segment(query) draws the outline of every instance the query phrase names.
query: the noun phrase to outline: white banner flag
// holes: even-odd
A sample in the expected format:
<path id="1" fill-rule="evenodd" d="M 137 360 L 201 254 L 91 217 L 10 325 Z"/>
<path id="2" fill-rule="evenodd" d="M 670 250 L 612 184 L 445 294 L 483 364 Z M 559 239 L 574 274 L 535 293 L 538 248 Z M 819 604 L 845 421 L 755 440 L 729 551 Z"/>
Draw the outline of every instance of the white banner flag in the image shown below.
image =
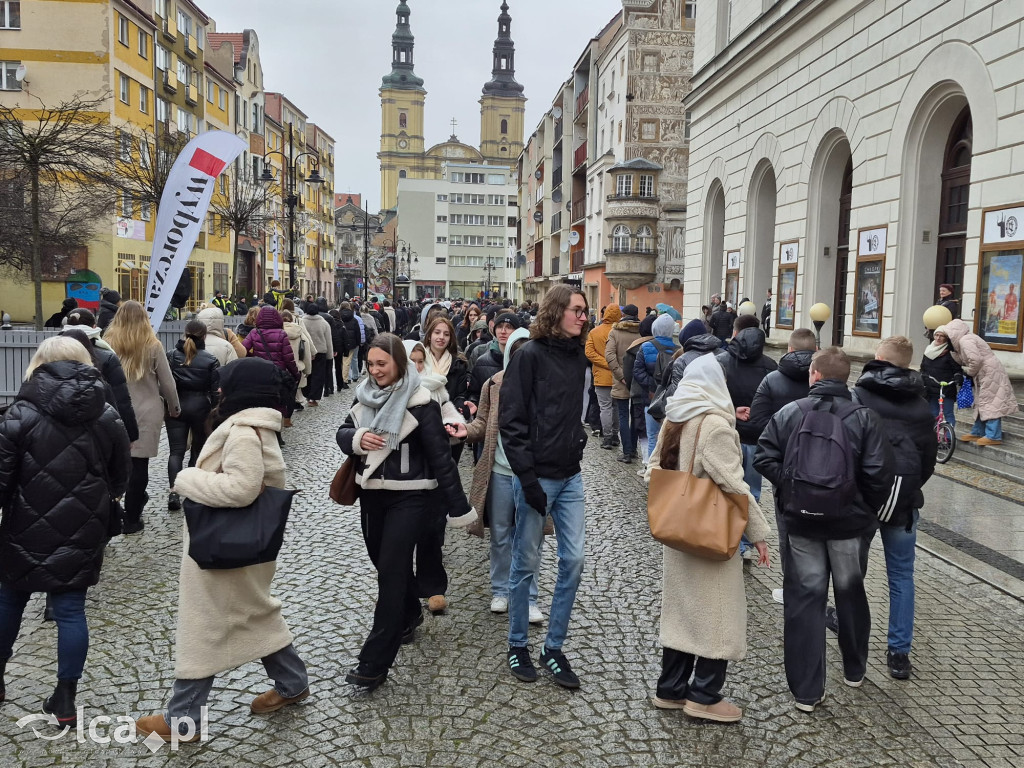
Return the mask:
<path id="1" fill-rule="evenodd" d="M 273 265 L 274 277 L 275 280 L 280 280 L 279 260 L 280 248 L 280 236 L 275 226 L 275 229 L 272 240 Z"/>
<path id="2" fill-rule="evenodd" d="M 154 330 L 158 331 L 202 227 L 214 192 L 216 179 L 241 153 L 248 146 L 240 137 L 221 131 L 212 131 L 198 136 L 186 145 L 176 160 L 169 174 L 158 210 L 146 297 L 146 309 Z"/>

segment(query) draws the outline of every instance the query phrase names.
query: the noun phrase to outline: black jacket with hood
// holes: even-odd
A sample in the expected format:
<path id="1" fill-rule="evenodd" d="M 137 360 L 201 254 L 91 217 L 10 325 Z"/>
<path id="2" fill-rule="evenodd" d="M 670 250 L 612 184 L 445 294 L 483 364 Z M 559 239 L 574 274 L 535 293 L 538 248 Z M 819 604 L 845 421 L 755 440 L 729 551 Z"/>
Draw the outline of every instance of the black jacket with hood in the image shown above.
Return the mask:
<path id="1" fill-rule="evenodd" d="M 758 438 L 773 415 L 789 403 L 808 396 L 809 388 L 809 368 L 814 351 L 800 350 L 785 354 L 778 363 L 778 369 L 767 374 L 758 387 L 750 407 L 750 417 L 747 423 L 750 430 L 756 430 Z"/>
<path id="2" fill-rule="evenodd" d="M 104 293 L 99 304 L 98 313 L 96 317 L 96 324 L 100 329 L 105 330 L 110 323 L 119 308 L 119 304 L 121 300 L 120 294 L 111 290 Z"/>
<path id="3" fill-rule="evenodd" d="M 504 354 L 498 347 L 497 341 L 493 341 L 483 353 L 473 362 L 470 370 L 468 390 L 466 399 L 478 405 L 482 389 L 487 380 L 504 369 Z"/>
<path id="4" fill-rule="evenodd" d="M 884 430 L 901 432 L 909 437 L 917 449 L 921 460 L 921 486 L 932 476 L 936 464 L 937 444 L 934 419 L 925 396 L 926 389 L 919 372 L 899 367 L 887 361 L 873 360 L 866 364 L 853 390 L 853 400 L 869 408 L 879 416 Z M 919 491 L 913 503 L 915 508 L 921 509 L 924 503 L 923 491 Z"/>
<path id="5" fill-rule="evenodd" d="M 581 420 L 587 360 L 583 346 L 578 338 L 541 337 L 525 343 L 510 360 L 505 372 L 501 390 L 499 424 L 502 443 L 511 468 L 525 487 L 539 478 L 566 479 L 579 473 L 587 436 Z"/>
<path id="6" fill-rule="evenodd" d="M 716 356 L 725 371 L 726 382 L 735 408 L 751 406 L 758 387 L 768 373 L 777 370 L 778 366 L 774 360 L 764 354 L 765 334 L 758 328 L 746 328 L 731 340 L 727 348 Z M 736 427 L 742 444 L 755 445 L 762 431 L 748 422 L 737 420 Z"/>
<path id="7" fill-rule="evenodd" d="M 107 403 L 98 369 L 71 361 L 60 361 L 40 366 L 24 384 L 0 424 L 0 583 L 14 589 L 28 592 L 82 590 L 97 584 L 107 541 L 111 498 L 121 497 L 127 486 L 130 459 L 129 438 L 115 409 Z"/>
<path id="8" fill-rule="evenodd" d="M 343 329 L 343 342 L 340 346 L 336 346 L 336 350 L 341 350 L 346 355 L 360 348 L 361 335 L 358 321 L 355 319 L 354 310 L 344 308 L 339 310 L 340 323 Z"/>
<path id="9" fill-rule="evenodd" d="M 852 498 L 836 500 L 843 505 L 843 516 L 825 528 L 794 517 L 787 517 L 787 529 L 789 533 L 820 540 L 853 538 L 873 533 L 878 525 L 877 512 L 889 497 L 895 476 L 891 449 L 878 416 L 869 408 L 863 407 L 852 412 L 843 419 L 854 457 L 857 492 Z M 777 489 L 781 483 L 785 454 L 790 437 L 804 417 L 797 401 L 786 405 L 772 417 L 758 441 L 754 464 L 757 471 Z M 844 382 L 837 380 L 822 380 L 810 387 L 808 398 L 812 400 L 852 400 L 852 395 Z M 776 490 L 775 500 L 778 510 L 782 507 Z"/>
<path id="10" fill-rule="evenodd" d="M 666 378 L 662 383 L 667 389 L 667 396 L 671 397 L 675 392 L 684 374 L 686 366 L 699 357 L 705 354 L 714 353 L 720 350 L 721 346 L 720 340 L 712 334 L 702 334 L 688 339 L 683 344 L 684 353 L 675 359 L 672 365 L 665 374 Z"/>
<path id="11" fill-rule="evenodd" d="M 728 311 L 723 304 L 720 308 L 714 311 L 710 317 L 709 321 L 711 328 L 711 332 L 722 342 L 726 341 L 732 336 L 736 315 Z"/>

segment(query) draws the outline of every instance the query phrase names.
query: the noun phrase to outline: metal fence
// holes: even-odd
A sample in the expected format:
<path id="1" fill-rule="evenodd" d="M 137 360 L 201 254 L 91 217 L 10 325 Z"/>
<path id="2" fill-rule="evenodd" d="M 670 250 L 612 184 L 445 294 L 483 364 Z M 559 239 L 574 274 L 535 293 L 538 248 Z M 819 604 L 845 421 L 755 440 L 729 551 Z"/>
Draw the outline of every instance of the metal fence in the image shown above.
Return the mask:
<path id="1" fill-rule="evenodd" d="M 54 329 L 39 331 L 21 328 L 0 332 L 0 405 L 10 404 L 16 396 L 22 383 L 25 372 L 38 346 L 45 339 L 60 332 Z M 163 322 L 157 336 L 166 351 L 173 349 L 176 341 L 182 337 L 186 321 Z"/>

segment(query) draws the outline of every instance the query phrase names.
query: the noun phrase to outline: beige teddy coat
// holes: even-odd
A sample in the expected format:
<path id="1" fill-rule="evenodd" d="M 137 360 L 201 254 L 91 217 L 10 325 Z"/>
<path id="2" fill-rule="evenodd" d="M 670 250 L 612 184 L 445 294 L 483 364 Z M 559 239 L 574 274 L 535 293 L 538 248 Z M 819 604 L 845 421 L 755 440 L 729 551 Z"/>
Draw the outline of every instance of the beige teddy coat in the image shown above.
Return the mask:
<path id="1" fill-rule="evenodd" d="M 290 645 L 293 638 L 281 614 L 281 602 L 270 594 L 276 568 L 274 562 L 227 570 L 201 570 L 188 555 L 189 538 L 186 524 L 183 539 L 183 554 L 180 569 L 178 622 L 177 626 L 175 676 L 179 679 L 203 679 L 269 655 Z M 256 499 L 263 484 L 280 488 L 285 487 L 285 465 L 277 439 L 283 421 L 280 412 L 270 408 L 252 408 L 231 416 L 210 435 L 194 468 L 183 469 L 176 478 L 175 490 L 184 497 L 215 507 L 245 507 Z"/>
<path id="2" fill-rule="evenodd" d="M 945 325 L 944 330 L 951 343 L 953 359 L 962 366 L 964 374 L 974 379 L 974 390 L 975 407 L 979 417 L 986 421 L 1016 414 L 1018 410 L 1018 404 L 1009 376 L 987 342 L 975 334 L 971 333 L 966 323 L 956 318 Z"/>
<path id="3" fill-rule="evenodd" d="M 712 561 L 663 546 L 663 585 L 660 642 L 663 646 L 708 659 L 742 660 L 746 653 L 746 604 L 742 560 L 738 552 L 729 561 Z M 687 470 L 696 447 L 693 474 L 699 478 L 711 478 L 725 493 L 744 493 L 748 495 L 748 520 L 746 535 L 751 542 L 764 541 L 769 532 L 769 525 L 743 479 L 742 455 L 733 415 L 720 411 L 713 411 L 704 416 L 698 443 L 695 447 L 701 416 L 686 423 L 680 436 L 679 465 Z M 663 427 L 655 450 L 650 459 L 650 468 L 661 467 L 662 436 L 667 433 Z"/>

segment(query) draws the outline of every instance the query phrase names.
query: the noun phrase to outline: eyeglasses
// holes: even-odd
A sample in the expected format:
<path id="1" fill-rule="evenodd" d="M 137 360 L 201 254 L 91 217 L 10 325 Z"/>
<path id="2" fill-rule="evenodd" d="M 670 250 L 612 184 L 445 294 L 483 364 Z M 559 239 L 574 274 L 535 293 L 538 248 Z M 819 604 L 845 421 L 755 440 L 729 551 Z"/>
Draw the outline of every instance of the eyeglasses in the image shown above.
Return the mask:
<path id="1" fill-rule="evenodd" d="M 581 319 L 586 317 L 587 311 L 585 308 L 577 308 L 567 307 L 567 311 L 572 311 L 575 315 L 576 318 Z"/>

